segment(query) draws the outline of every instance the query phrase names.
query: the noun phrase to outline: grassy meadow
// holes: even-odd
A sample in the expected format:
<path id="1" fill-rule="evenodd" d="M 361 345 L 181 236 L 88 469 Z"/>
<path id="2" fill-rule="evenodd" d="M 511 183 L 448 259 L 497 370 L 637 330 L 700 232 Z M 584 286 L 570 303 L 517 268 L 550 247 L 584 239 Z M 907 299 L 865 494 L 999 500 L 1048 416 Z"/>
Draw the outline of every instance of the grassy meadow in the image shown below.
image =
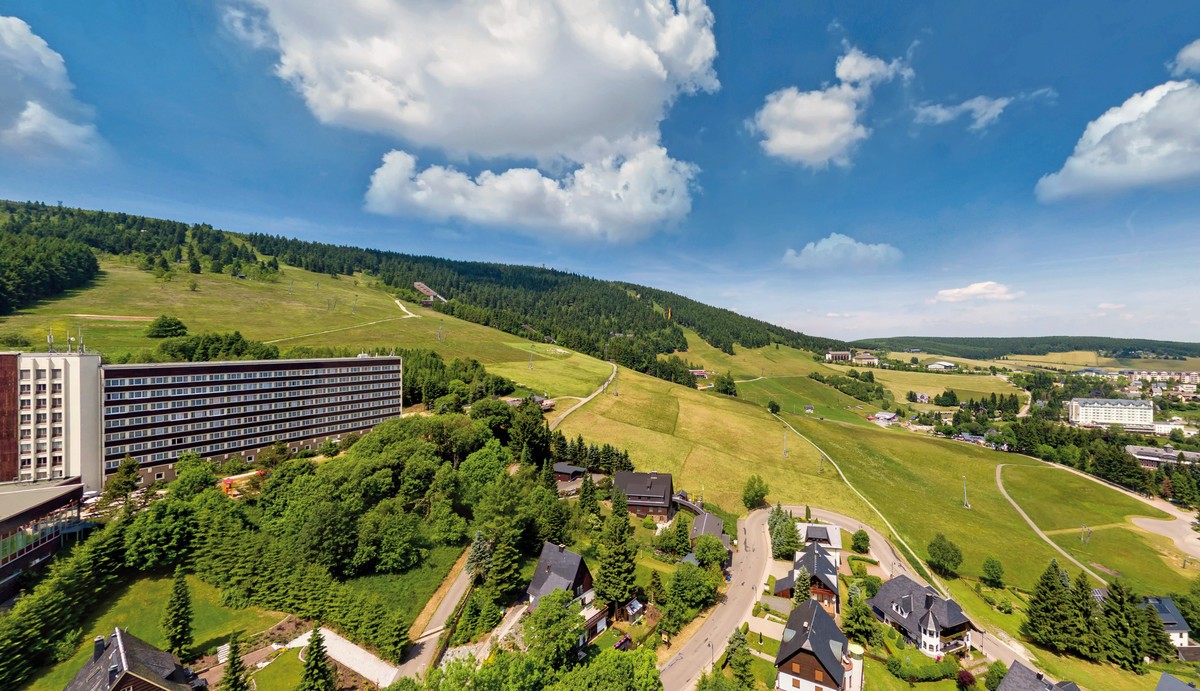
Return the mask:
<path id="1" fill-rule="evenodd" d="M 876 406 L 860 401 L 837 390 L 803 375 L 795 375 L 760 379 L 738 384 L 739 396 L 745 399 L 764 406 L 771 400 L 776 401 L 784 412 L 803 414 L 805 407 L 811 405 L 814 409 L 810 416 L 843 422 L 867 425 L 866 416 L 879 410 Z"/>
<path id="2" fill-rule="evenodd" d="M 34 691 L 57 691 L 67 685 L 91 654 L 93 639 L 98 635 L 107 636 L 119 627 L 157 647 L 165 647 L 166 641 L 161 629 L 160 620 L 174 580 L 168 576 L 139 578 L 124 585 L 84 624 L 79 651 L 67 661 L 50 667 L 31 682 L 28 688 Z M 248 634 L 257 633 L 273 626 L 284 618 L 283 614 L 250 607 L 243 609 L 231 609 L 220 605 L 217 589 L 189 575 L 193 610 L 194 651 L 209 650 L 226 641 L 230 633 L 236 630 Z"/>
<path id="3" fill-rule="evenodd" d="M 816 371 L 828 374 L 832 371 L 823 363 L 815 361 L 812 353 L 781 345 L 777 347 L 773 345 L 754 349 L 747 349 L 735 345 L 735 355 L 731 356 L 705 342 L 700 336 L 690 329 L 684 329 L 688 344 L 688 351 L 678 352 L 678 356 L 711 371 L 722 373 L 729 372 L 738 380 L 747 380 L 762 376 L 769 377 L 804 375 Z"/>
<path id="4" fill-rule="evenodd" d="M 300 659 L 300 648 L 283 650 L 265 667 L 259 670 L 252 675 L 253 684 L 256 691 L 291 691 L 299 686 L 303 670 L 303 663 Z"/>
<path id="5" fill-rule="evenodd" d="M 597 397 L 566 420 L 559 428 L 570 437 L 580 433 L 628 449 L 638 470 L 655 470 L 673 473 L 676 489 L 681 488 L 735 512 L 742 511 L 741 493 L 747 477 L 755 473 L 766 479 L 772 489 L 767 499 L 787 503 L 811 503 L 874 523 L 878 520 L 829 467 L 819 474 L 819 456 L 811 447 L 793 436 L 788 441 L 789 458 L 782 457 L 784 427 L 761 407 L 752 403 L 680 386 L 621 368 L 617 396 L 611 392 Z"/>
<path id="6" fill-rule="evenodd" d="M 923 392 L 932 396 L 943 393 L 947 389 L 955 391 L 960 400 L 980 399 L 993 393 L 1006 395 L 1016 393 L 1023 400 L 1027 397 L 1025 393 L 1001 377 L 986 375 L 947 374 L 931 372 L 918 372 L 871 369 L 877 382 L 883 385 L 894 397 L 898 403 L 905 404 L 907 391 Z M 845 372 L 855 368 L 844 366 L 835 367 Z"/>

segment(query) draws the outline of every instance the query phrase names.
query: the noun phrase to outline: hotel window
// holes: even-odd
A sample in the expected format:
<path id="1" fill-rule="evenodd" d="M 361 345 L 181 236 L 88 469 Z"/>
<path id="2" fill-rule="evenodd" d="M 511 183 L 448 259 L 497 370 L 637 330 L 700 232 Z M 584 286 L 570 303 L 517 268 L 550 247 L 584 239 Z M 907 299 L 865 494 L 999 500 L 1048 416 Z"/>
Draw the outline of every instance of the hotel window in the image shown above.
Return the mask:
<path id="1" fill-rule="evenodd" d="M 19 378 L 21 380 L 29 380 L 31 377 L 31 372 L 28 370 L 21 370 Z"/>
<path id="2" fill-rule="evenodd" d="M 56 379 L 62 379 L 63 373 L 62 369 L 57 369 L 57 368 L 52 370 L 52 377 Z"/>
<path id="3" fill-rule="evenodd" d="M 37 393 L 42 394 L 47 392 L 47 385 L 44 383 L 38 383 L 36 386 Z"/>
<path id="4" fill-rule="evenodd" d="M 61 382 L 55 382 L 52 386 L 52 393 L 63 393 L 63 386 Z"/>
<path id="5" fill-rule="evenodd" d="M 63 421 L 63 412 L 52 412 L 52 421 L 57 423 Z"/>
<path id="6" fill-rule="evenodd" d="M 31 394 L 31 385 L 27 384 L 21 384 L 19 388 L 20 394 Z"/>

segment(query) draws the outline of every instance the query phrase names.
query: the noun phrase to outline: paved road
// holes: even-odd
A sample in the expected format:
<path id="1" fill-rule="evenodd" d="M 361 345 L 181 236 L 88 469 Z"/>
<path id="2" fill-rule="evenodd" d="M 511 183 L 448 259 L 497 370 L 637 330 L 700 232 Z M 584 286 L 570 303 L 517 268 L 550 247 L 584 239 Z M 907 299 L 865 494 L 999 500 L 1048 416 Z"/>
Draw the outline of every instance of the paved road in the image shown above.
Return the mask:
<path id="1" fill-rule="evenodd" d="M 677 654 L 660 667 L 662 681 L 665 691 L 685 691 L 693 688 L 702 672 L 710 668 L 711 662 L 722 654 L 733 631 L 749 618 L 758 593 L 765 582 L 771 559 L 766 526 L 767 510 L 756 510 L 746 518 L 739 521 L 739 551 L 734 554 L 731 570 L 731 581 L 723 600 L 719 602 L 702 626 Z"/>
<path id="2" fill-rule="evenodd" d="M 594 398 L 605 391 L 617 375 L 618 370 L 616 363 L 610 363 L 612 366 L 612 372 L 608 379 L 596 390 L 589 395 L 578 402 L 549 424 L 552 431 L 565 419 L 573 412 L 589 402 Z"/>
<path id="3" fill-rule="evenodd" d="M 1066 559 L 1080 568 L 1094 578 L 1102 583 L 1108 583 L 1107 579 L 1101 576 L 1070 555 L 1052 540 L 1033 522 L 1022 508 L 1009 496 L 1002 482 L 1002 468 L 1014 465 L 1001 463 L 996 466 L 995 477 L 998 488 L 1003 496 L 1016 510 L 1034 532 L 1046 543 Z"/>
<path id="4" fill-rule="evenodd" d="M 467 591 L 471 577 L 464 567 L 457 576 L 420 636 L 412 644 L 397 672 L 396 678 L 405 676 L 416 677 L 422 674 L 431 663 L 437 644 L 439 635 L 445 628 L 459 602 Z"/>
<path id="5" fill-rule="evenodd" d="M 888 579 L 898 575 L 907 575 L 920 582 L 926 582 L 919 575 L 912 571 L 909 565 L 886 537 L 873 527 L 851 517 L 819 508 L 811 508 L 812 516 L 822 522 L 835 525 L 852 533 L 859 529 L 865 530 L 870 538 L 872 556 L 880 562 L 880 567 Z M 805 506 L 784 506 L 784 508 L 800 518 L 804 515 Z M 844 551 L 849 552 L 849 544 L 844 544 Z"/>

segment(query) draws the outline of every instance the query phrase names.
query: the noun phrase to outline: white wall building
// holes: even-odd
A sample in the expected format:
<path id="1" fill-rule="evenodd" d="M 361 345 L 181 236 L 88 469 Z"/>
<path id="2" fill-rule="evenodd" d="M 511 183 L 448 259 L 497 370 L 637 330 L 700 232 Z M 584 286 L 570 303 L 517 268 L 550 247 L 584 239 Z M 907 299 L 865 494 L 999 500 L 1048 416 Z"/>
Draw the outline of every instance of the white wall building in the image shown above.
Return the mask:
<path id="1" fill-rule="evenodd" d="M 1153 402 L 1145 400 L 1076 398 L 1069 402 L 1069 418 L 1071 423 L 1081 425 L 1106 427 L 1113 424 L 1117 424 L 1127 427 L 1152 429 L 1154 424 L 1153 415 L 1154 411 Z"/>
<path id="2" fill-rule="evenodd" d="M 36 480 L 81 476 L 84 486 L 97 489 L 101 483 L 100 449 L 101 440 L 99 411 L 101 407 L 100 355 L 83 353 L 8 353 L 0 355 L 0 370 L 15 373 L 15 415 L 5 414 L 1 423 L 16 435 L 16 473 L 14 477 L 0 455 L 0 473 L 4 480 Z"/>

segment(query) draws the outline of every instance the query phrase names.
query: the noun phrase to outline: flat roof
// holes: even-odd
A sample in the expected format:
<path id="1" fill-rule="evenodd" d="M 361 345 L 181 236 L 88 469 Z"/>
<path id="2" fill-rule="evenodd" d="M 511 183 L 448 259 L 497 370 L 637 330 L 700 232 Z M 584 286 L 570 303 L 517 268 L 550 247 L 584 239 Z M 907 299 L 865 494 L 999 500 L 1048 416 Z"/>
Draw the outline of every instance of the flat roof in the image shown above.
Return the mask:
<path id="1" fill-rule="evenodd" d="M 227 360 L 192 362 L 129 363 L 104 365 L 104 370 L 136 369 L 166 367 L 209 367 L 225 365 L 266 365 L 318 363 L 327 363 L 331 362 L 346 363 L 353 361 L 360 361 L 389 360 L 402 361 L 402 356 L 369 355 L 363 356 L 324 358 L 281 359 L 253 360 Z"/>
<path id="2" fill-rule="evenodd" d="M 21 482 L 0 484 L 0 523 L 37 509 L 41 505 L 50 503 L 74 492 L 81 493 L 82 485 L 77 482 L 73 484 L 60 484 L 70 479 L 47 482 Z"/>
<path id="3" fill-rule="evenodd" d="M 1133 407 L 1137 408 L 1146 407 L 1153 407 L 1153 402 L 1148 400 L 1118 399 L 1084 398 L 1075 398 L 1070 402 L 1081 405 L 1091 405 L 1095 404 L 1110 405 L 1121 407 Z"/>

